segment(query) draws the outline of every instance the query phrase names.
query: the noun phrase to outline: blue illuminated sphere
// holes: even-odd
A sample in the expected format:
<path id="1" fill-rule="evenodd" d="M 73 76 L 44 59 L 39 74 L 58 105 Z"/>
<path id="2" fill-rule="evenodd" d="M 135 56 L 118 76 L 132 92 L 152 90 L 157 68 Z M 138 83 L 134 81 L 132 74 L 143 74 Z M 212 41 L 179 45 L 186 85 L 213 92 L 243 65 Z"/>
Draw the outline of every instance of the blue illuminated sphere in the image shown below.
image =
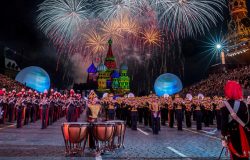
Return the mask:
<path id="1" fill-rule="evenodd" d="M 170 73 L 166 73 L 161 75 L 156 79 L 154 86 L 155 91 L 157 96 L 163 96 L 165 94 L 172 95 L 181 91 L 183 87 L 182 84 L 181 80 L 175 75 Z"/>
<path id="2" fill-rule="evenodd" d="M 44 90 L 48 90 L 50 87 L 50 79 L 48 73 L 43 69 L 39 67 L 35 66 L 31 66 L 26 68 L 25 68 L 18 73 L 15 79 L 17 81 L 39 92 L 44 92 Z"/>

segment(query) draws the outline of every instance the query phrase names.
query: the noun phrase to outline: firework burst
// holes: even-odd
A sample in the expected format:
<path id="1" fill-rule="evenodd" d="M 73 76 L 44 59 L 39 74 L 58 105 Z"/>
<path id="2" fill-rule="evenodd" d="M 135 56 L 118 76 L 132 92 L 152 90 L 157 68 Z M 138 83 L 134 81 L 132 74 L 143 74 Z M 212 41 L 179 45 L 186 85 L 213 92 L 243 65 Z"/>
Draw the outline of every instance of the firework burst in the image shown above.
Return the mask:
<path id="1" fill-rule="evenodd" d="M 88 15 L 87 7 L 88 5 L 87 0 L 46 0 L 38 6 L 38 10 L 39 14 L 37 18 L 39 30 L 40 28 L 48 38 L 49 37 L 54 43 L 59 44 L 66 45 L 71 41 L 73 37 L 81 27 L 87 23 L 88 18 L 89 14 Z"/>
<path id="2" fill-rule="evenodd" d="M 156 6 L 160 6 L 159 11 L 160 11 L 159 16 L 159 20 L 162 25 L 165 26 L 171 31 L 175 32 L 177 37 L 194 36 L 198 35 L 199 34 L 204 34 L 211 26 L 215 26 L 217 24 L 218 20 L 222 20 L 223 18 L 223 7 L 227 5 L 226 4 L 225 0 L 164 0 L 166 1 L 161 0 L 157 0 L 157 3 L 161 3 L 160 4 Z"/>
<path id="3" fill-rule="evenodd" d="M 124 14 L 124 13 L 128 13 L 134 15 L 140 12 L 140 5 L 142 5 L 142 1 L 138 0 L 101 0 L 103 1 L 99 1 L 94 5 L 95 7 L 93 8 L 98 16 L 105 20 L 111 19 Z"/>
<path id="4" fill-rule="evenodd" d="M 146 29 L 141 33 L 142 35 L 142 39 L 144 40 L 144 44 L 153 45 L 158 45 L 158 46 L 160 45 L 161 33 L 160 34 L 159 29 L 153 28 L 154 27 L 147 29 Z"/>
<path id="5" fill-rule="evenodd" d="M 93 30 L 87 33 L 89 34 L 86 34 L 86 40 L 87 38 L 86 47 L 89 48 L 90 48 L 92 54 L 100 53 L 104 52 L 104 51 L 106 48 L 107 44 L 107 40 L 97 32 Z"/>

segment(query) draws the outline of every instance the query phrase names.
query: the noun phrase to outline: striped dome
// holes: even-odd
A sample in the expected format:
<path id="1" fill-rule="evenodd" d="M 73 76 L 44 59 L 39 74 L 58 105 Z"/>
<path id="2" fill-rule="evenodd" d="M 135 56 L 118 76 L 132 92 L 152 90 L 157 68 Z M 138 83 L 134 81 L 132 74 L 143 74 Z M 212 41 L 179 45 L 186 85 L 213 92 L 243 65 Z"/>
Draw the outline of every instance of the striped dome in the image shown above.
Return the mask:
<path id="1" fill-rule="evenodd" d="M 97 70 L 98 72 L 102 71 L 106 71 L 107 69 L 107 67 L 102 63 L 101 63 L 97 66 Z"/>
<path id="2" fill-rule="evenodd" d="M 128 66 L 124 63 L 122 65 L 121 63 L 120 70 L 128 70 Z"/>

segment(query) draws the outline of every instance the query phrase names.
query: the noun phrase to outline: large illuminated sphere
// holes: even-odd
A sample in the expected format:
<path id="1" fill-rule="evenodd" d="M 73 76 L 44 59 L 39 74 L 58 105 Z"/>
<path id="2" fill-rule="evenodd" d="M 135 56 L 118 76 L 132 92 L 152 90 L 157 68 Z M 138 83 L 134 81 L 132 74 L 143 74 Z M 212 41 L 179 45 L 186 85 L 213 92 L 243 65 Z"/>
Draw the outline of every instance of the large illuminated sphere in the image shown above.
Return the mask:
<path id="1" fill-rule="evenodd" d="M 167 73 L 160 75 L 156 80 L 154 86 L 155 91 L 157 96 L 163 96 L 165 94 L 172 95 L 181 91 L 183 87 L 181 81 L 176 75 L 168 73 Z"/>
<path id="2" fill-rule="evenodd" d="M 35 90 L 40 92 L 44 92 L 44 90 L 48 90 L 50 87 L 50 79 L 48 73 L 43 69 L 39 67 L 35 66 L 32 66 L 25 68 L 18 73 L 15 79 L 17 81 Z"/>

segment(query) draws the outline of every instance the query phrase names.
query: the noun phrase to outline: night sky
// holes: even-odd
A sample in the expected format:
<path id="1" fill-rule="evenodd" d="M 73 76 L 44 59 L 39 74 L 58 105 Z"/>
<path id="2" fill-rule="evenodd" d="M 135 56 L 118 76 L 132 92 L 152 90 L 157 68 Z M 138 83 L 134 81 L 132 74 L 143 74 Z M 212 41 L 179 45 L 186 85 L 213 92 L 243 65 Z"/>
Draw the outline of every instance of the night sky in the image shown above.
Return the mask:
<path id="1" fill-rule="evenodd" d="M 5 45 L 21 53 L 25 57 L 25 61 L 21 65 L 21 67 L 32 65 L 37 65 L 42 67 L 48 71 L 51 76 L 56 74 L 55 69 L 56 55 L 55 51 L 53 47 L 49 46 L 49 42 L 46 38 L 37 28 L 36 23 L 37 9 L 37 5 L 43 1 L 41 0 L 1 0 L 0 11 L 0 18 L 1 22 L 0 29 L 0 44 Z M 201 74 L 207 69 L 208 65 L 207 60 L 202 58 L 203 56 L 198 53 L 202 51 L 202 43 L 195 39 L 204 40 L 209 36 L 207 35 L 201 36 L 194 39 L 187 39 L 183 41 L 183 53 L 186 59 L 186 73 L 185 84 L 189 84 L 195 81 L 200 79 L 205 74 Z M 226 27 L 225 23 L 211 29 L 211 33 L 214 34 L 218 33 L 221 31 L 226 32 Z M 228 13 L 225 9 L 225 22 L 228 21 Z M 250 4 L 248 1 L 248 8 Z"/>

